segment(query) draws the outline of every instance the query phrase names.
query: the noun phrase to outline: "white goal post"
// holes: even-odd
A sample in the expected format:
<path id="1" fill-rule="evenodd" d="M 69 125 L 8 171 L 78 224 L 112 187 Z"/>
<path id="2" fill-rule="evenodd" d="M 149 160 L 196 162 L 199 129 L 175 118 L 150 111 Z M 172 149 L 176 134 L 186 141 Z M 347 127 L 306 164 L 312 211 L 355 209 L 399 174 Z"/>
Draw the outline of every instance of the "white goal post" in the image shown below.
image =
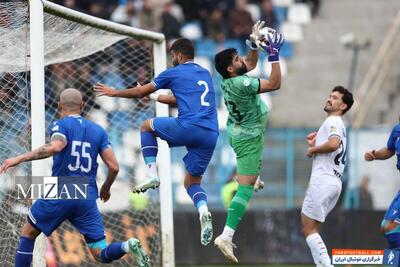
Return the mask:
<path id="1" fill-rule="evenodd" d="M 65 8 L 44 0 L 30 0 L 30 37 L 31 103 L 31 117 L 32 137 L 31 141 L 32 147 L 37 147 L 44 144 L 45 140 L 45 76 L 44 72 L 45 68 L 44 51 L 44 13 L 48 13 L 72 21 L 106 31 L 139 39 L 149 40 L 153 42 L 154 75 L 155 75 L 166 69 L 166 45 L 164 35 L 162 34 L 134 28 L 97 18 L 75 11 Z M 159 156 L 158 165 L 163 174 L 162 181 L 160 187 L 160 194 L 161 240 L 162 266 L 167 267 L 175 267 L 174 252 L 173 221 L 172 202 L 172 194 L 170 174 L 170 155 L 168 145 L 164 142 L 159 142 Z M 35 246 L 34 267 L 40 267 L 45 266 L 44 259 L 44 239 L 41 239 L 42 246 L 38 244 Z M 32 176 L 46 175 L 43 172 L 46 166 L 44 161 L 36 161 L 32 163 Z M 168 116 L 168 106 L 158 103 L 156 106 L 156 116 Z"/>

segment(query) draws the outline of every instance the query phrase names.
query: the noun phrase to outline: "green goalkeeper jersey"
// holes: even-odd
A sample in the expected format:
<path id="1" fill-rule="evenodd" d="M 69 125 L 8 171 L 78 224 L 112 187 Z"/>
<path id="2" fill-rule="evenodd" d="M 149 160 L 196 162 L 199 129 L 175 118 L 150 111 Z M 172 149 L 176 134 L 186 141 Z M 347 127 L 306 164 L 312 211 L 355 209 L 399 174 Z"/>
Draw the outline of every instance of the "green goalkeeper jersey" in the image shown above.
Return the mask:
<path id="1" fill-rule="evenodd" d="M 229 113 L 227 124 L 228 135 L 232 138 L 246 140 L 257 136 L 264 133 L 264 132 L 268 118 L 268 109 L 265 103 L 260 98 L 259 94 L 260 84 L 260 80 L 256 78 L 252 78 L 246 75 L 239 76 L 222 80 L 221 86 L 226 106 Z"/>

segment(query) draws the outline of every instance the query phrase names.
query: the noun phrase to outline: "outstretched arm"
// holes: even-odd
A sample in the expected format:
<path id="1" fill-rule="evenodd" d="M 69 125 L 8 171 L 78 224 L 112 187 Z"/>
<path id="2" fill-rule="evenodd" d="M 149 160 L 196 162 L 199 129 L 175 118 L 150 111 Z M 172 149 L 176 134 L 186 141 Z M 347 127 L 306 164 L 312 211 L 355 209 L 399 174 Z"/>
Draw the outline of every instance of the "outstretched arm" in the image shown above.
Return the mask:
<path id="1" fill-rule="evenodd" d="M 4 173 L 10 168 L 18 165 L 23 162 L 37 160 L 47 158 L 52 156 L 58 153 L 63 150 L 67 143 L 66 139 L 60 135 L 56 135 L 52 137 L 50 142 L 38 148 L 15 157 L 11 158 L 5 160 L 0 167 L 0 173 Z"/>
<path id="2" fill-rule="evenodd" d="M 156 91 L 156 89 L 152 83 L 148 83 L 142 86 L 138 84 L 136 87 L 123 90 L 117 90 L 113 88 L 100 83 L 97 83 L 94 87 L 94 91 L 95 91 L 99 94 L 96 96 L 122 97 L 120 98 L 141 98 L 146 96 Z"/>

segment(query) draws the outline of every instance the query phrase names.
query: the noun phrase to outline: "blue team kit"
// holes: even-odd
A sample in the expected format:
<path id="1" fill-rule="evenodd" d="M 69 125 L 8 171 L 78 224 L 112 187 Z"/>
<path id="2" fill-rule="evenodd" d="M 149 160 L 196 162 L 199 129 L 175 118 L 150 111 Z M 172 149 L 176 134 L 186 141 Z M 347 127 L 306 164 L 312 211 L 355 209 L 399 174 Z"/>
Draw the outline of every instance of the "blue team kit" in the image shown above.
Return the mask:
<path id="1" fill-rule="evenodd" d="M 218 122 L 215 101 L 215 95 L 212 78 L 207 70 L 192 62 L 188 62 L 167 70 L 163 72 L 151 82 L 157 89 L 166 88 L 170 89 L 176 98 L 178 109 L 178 118 L 161 117 L 153 119 L 153 128 L 157 136 L 168 142 L 170 147 L 179 146 L 186 146 L 188 153 L 183 159 L 187 170 L 192 176 L 201 176 L 205 171 L 212 156 L 218 137 Z"/>
<path id="2" fill-rule="evenodd" d="M 104 227 L 102 217 L 96 205 L 96 200 L 98 197 L 98 191 L 96 183 L 96 177 L 98 165 L 97 160 L 98 155 L 105 149 L 109 148 L 110 145 L 107 134 L 102 127 L 78 115 L 72 115 L 53 122 L 50 126 L 50 136 L 53 137 L 59 135 L 63 137 L 67 140 L 67 146 L 59 153 L 53 156 L 53 161 L 52 176 L 60 176 L 89 177 L 88 195 L 87 199 L 66 200 L 44 200 L 40 199 L 35 202 L 28 213 L 28 219 L 33 226 L 48 236 L 65 220 L 69 220 L 85 238 L 88 243 L 96 242 L 105 238 Z"/>

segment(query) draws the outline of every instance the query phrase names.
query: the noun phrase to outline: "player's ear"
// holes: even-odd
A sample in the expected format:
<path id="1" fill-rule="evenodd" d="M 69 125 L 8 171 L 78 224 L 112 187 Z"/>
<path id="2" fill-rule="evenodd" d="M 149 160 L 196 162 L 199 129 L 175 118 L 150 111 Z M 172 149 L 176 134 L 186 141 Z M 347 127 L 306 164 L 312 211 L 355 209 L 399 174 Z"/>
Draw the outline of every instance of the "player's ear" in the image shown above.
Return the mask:
<path id="1" fill-rule="evenodd" d="M 340 111 L 341 109 L 343 115 L 344 112 L 347 108 L 347 104 L 343 103 L 340 105 Z"/>
<path id="2" fill-rule="evenodd" d="M 227 67 L 227 69 L 229 73 L 233 73 L 234 71 L 234 67 L 231 65 Z"/>

